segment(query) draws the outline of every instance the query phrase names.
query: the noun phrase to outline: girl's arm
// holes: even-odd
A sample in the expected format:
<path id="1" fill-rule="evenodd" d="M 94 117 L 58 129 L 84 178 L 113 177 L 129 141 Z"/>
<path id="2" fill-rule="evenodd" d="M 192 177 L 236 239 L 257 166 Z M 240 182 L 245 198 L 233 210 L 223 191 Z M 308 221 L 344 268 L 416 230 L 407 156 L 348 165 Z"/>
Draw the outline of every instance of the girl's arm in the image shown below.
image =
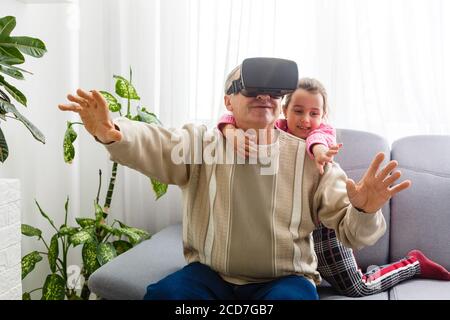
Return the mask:
<path id="1" fill-rule="evenodd" d="M 332 126 L 325 124 L 321 124 L 319 127 L 311 132 L 306 139 L 307 151 L 311 158 L 314 159 L 313 147 L 317 144 L 323 145 L 328 148 L 332 147 L 332 146 L 336 145 L 336 130 Z"/>

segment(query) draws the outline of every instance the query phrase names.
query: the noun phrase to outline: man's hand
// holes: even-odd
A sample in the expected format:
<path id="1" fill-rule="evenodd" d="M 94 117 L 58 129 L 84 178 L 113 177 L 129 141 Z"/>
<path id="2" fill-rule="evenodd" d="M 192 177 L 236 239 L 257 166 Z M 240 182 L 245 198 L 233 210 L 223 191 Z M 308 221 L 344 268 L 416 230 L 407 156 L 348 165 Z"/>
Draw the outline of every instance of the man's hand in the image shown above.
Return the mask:
<path id="1" fill-rule="evenodd" d="M 115 129 L 115 127 L 110 116 L 107 102 L 99 92 L 94 90 L 90 92 L 87 92 L 79 88 L 76 95 L 69 94 L 67 97 L 72 103 L 58 105 L 59 109 L 63 111 L 72 111 L 78 113 L 87 131 L 101 142 L 104 143 L 109 143 L 122 140 L 122 136 L 121 132 Z"/>
<path id="2" fill-rule="evenodd" d="M 398 165 L 397 161 L 390 161 L 377 175 L 377 172 L 384 158 L 384 153 L 378 153 L 370 165 L 364 176 L 357 184 L 351 179 L 347 179 L 346 185 L 349 198 L 351 203 L 354 207 L 367 213 L 375 213 L 393 196 L 399 192 L 406 189 L 411 185 L 411 181 L 407 180 L 395 186 L 391 187 L 395 181 L 399 179 L 401 175 L 400 171 L 392 172 Z"/>
<path id="3" fill-rule="evenodd" d="M 339 143 L 338 145 L 334 145 L 329 148 L 324 145 L 320 144 L 314 144 L 312 148 L 312 152 L 314 156 L 314 160 L 317 168 L 322 176 L 323 172 L 324 174 L 324 167 L 326 163 L 330 163 L 332 162 L 334 157 L 339 151 L 343 144 Z"/>

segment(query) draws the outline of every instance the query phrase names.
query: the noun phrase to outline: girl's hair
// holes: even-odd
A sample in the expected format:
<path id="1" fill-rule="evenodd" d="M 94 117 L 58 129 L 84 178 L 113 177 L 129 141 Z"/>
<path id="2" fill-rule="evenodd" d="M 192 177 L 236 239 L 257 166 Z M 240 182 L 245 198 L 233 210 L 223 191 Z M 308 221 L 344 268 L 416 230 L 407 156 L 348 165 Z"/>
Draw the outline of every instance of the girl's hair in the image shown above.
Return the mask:
<path id="1" fill-rule="evenodd" d="M 310 93 L 316 94 L 319 93 L 323 98 L 323 113 L 324 117 L 328 115 L 328 102 L 327 93 L 325 88 L 322 84 L 322 83 L 315 79 L 311 78 L 303 78 L 299 80 L 298 89 L 303 89 Z M 283 104 L 283 110 L 287 108 L 291 100 L 292 96 L 294 92 L 285 96 Z"/>

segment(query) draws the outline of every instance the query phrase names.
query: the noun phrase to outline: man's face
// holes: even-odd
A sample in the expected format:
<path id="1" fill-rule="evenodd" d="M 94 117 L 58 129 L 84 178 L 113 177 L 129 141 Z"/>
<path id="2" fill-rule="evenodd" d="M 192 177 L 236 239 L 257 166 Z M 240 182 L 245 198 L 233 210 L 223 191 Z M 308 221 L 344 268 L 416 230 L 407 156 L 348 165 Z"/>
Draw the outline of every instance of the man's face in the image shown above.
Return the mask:
<path id="1" fill-rule="evenodd" d="M 224 99 L 227 109 L 232 112 L 236 122 L 236 126 L 244 130 L 251 129 L 262 129 L 273 128 L 275 122 L 278 118 L 280 113 L 281 98 L 276 99 L 271 97 L 268 95 L 259 95 L 256 97 L 246 97 L 239 93 L 237 94 L 225 95 Z"/>

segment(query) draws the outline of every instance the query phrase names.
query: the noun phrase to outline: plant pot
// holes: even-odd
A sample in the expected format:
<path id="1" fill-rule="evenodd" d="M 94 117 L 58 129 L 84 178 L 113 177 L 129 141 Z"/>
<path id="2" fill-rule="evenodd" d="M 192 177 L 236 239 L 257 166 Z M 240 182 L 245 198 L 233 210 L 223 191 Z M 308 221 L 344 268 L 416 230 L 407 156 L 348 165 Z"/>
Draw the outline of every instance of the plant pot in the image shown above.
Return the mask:
<path id="1" fill-rule="evenodd" d="M 0 300 L 4 300 L 21 299 L 22 295 L 21 274 L 21 227 L 20 204 L 20 184 L 18 179 L 0 179 Z"/>

